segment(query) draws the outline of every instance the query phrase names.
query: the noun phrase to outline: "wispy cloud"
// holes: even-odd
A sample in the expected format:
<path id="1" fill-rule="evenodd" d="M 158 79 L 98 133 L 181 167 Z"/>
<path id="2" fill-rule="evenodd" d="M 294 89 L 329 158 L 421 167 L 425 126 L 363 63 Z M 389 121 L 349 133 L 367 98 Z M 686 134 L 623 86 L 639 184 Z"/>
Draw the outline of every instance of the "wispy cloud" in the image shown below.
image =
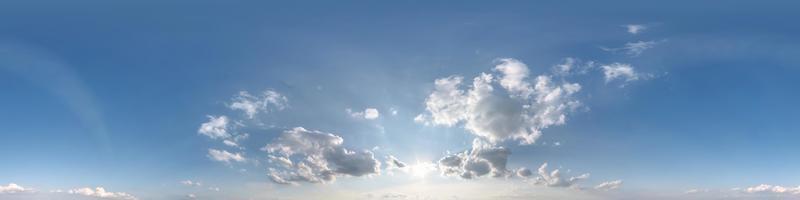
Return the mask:
<path id="1" fill-rule="evenodd" d="M 621 47 L 615 48 L 600 47 L 602 50 L 615 53 L 620 53 L 620 52 L 630 56 L 635 57 L 641 55 L 644 51 L 655 47 L 655 46 L 664 41 L 639 41 L 635 42 L 629 42 L 625 44 L 625 45 Z"/>
<path id="2" fill-rule="evenodd" d="M 627 32 L 635 35 L 640 33 L 648 29 L 648 27 L 644 25 L 640 24 L 629 24 L 627 25 L 623 25 L 624 28 L 626 28 Z"/>

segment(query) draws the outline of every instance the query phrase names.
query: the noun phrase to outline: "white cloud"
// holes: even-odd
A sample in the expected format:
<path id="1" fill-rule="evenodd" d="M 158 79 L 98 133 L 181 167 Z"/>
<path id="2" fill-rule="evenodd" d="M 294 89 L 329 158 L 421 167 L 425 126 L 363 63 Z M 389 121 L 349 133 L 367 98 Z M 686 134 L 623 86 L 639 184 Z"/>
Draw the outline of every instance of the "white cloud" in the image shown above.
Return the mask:
<path id="1" fill-rule="evenodd" d="M 636 72 L 634 68 L 630 65 L 621 63 L 614 63 L 610 64 L 601 66 L 604 73 L 604 76 L 606 83 L 619 79 L 625 82 L 629 82 L 638 80 L 650 77 L 650 74 L 641 74 Z"/>
<path id="2" fill-rule="evenodd" d="M 711 191 L 708 189 L 690 189 L 686 191 L 685 190 L 684 194 L 689 194 L 706 193 Z"/>
<path id="3" fill-rule="evenodd" d="M 200 182 L 188 180 L 184 180 L 180 182 L 182 184 L 188 186 L 202 186 L 202 183 Z"/>
<path id="4" fill-rule="evenodd" d="M 746 193 L 761 194 L 787 194 L 800 195 L 800 186 L 794 187 L 788 187 L 773 185 L 764 184 L 760 184 L 760 185 L 750 187 L 740 190 L 741 191 Z"/>
<path id="5" fill-rule="evenodd" d="M 641 55 L 645 50 L 650 49 L 654 47 L 660 42 L 657 41 L 639 41 L 635 42 L 630 42 L 626 43 L 623 47 L 615 48 L 604 48 L 606 47 L 601 48 L 602 50 L 612 52 L 614 53 L 621 52 L 633 57 L 635 57 Z"/>
<path id="6" fill-rule="evenodd" d="M 390 114 L 394 116 L 398 114 L 398 109 L 393 107 L 389 109 L 390 113 Z"/>
<path id="7" fill-rule="evenodd" d="M 453 126 L 462 122 L 466 130 L 493 143 L 509 139 L 517 139 L 523 144 L 532 144 L 541 134 L 541 130 L 550 126 L 564 124 L 568 113 L 582 104 L 572 96 L 582 88 L 579 84 L 562 81 L 554 81 L 551 76 L 543 75 L 535 77 L 532 85 L 527 79 L 529 72 L 526 65 L 514 59 L 499 59 L 499 63 L 494 69 L 499 72 L 498 79 L 492 74 L 483 73 L 473 79 L 472 86 L 465 89 L 461 89 L 463 77 L 459 76 L 452 76 L 434 80 L 435 89 L 426 100 L 426 113 L 417 116 L 414 120 L 419 123 L 448 126 Z M 495 83 L 499 84 L 501 90 L 495 90 Z"/>
<path id="8" fill-rule="evenodd" d="M 208 157 L 213 160 L 216 161 L 227 163 L 231 163 L 232 161 L 237 162 L 243 162 L 246 160 L 242 154 L 240 153 L 232 153 L 225 150 L 209 149 L 208 150 Z"/>
<path id="9" fill-rule="evenodd" d="M 282 110 L 286 108 L 288 104 L 288 100 L 285 96 L 275 91 L 271 90 L 267 90 L 260 95 L 256 96 L 252 95 L 246 91 L 240 91 L 239 94 L 233 97 L 232 103 L 227 106 L 233 110 L 239 110 L 243 111 L 248 118 L 252 119 L 259 112 L 263 111 L 278 110 Z"/>
<path id="10" fill-rule="evenodd" d="M 83 188 L 73 189 L 66 192 L 72 194 L 80 195 L 104 199 L 125 200 L 136 200 L 137 198 L 130 194 L 122 192 L 111 192 L 107 191 L 102 187 L 97 187 L 93 189 L 91 188 Z"/>
<path id="11" fill-rule="evenodd" d="M 581 175 L 567 178 L 560 170 L 561 169 L 556 169 L 550 172 L 547 171 L 548 163 L 543 163 L 538 170 L 538 176 L 535 180 L 535 184 L 539 185 L 543 185 L 549 187 L 577 187 L 577 183 L 582 180 L 586 179 L 591 175 L 587 173 Z"/>
<path id="12" fill-rule="evenodd" d="M 343 139 L 336 135 L 319 131 L 307 130 L 301 127 L 297 127 L 286 131 L 271 143 L 265 146 L 262 150 L 266 151 L 272 156 L 278 158 L 284 158 L 294 164 L 289 166 L 285 164 L 277 166 L 280 169 L 270 168 L 268 174 L 270 179 L 277 183 L 284 184 L 296 184 L 299 182 L 322 183 L 334 181 L 337 176 L 366 176 L 380 173 L 380 162 L 375 159 L 373 154 L 370 150 L 354 151 L 342 147 Z M 293 157 L 300 158 L 296 160 L 292 160 Z"/>
<path id="13" fill-rule="evenodd" d="M 240 149 L 244 149 L 238 144 L 242 141 L 248 138 L 249 136 L 249 134 L 245 133 L 234 136 L 232 139 L 227 139 L 223 141 L 223 144 L 233 147 L 239 147 Z"/>
<path id="14" fill-rule="evenodd" d="M 32 191 L 32 189 L 21 186 L 14 183 L 10 183 L 6 186 L 0 185 L 0 194 L 10 194 L 17 193 L 28 192 Z"/>
<path id="15" fill-rule="evenodd" d="M 372 120 L 379 118 L 380 114 L 378 110 L 374 108 L 367 108 L 363 111 L 351 111 L 353 110 L 349 108 L 345 111 L 353 117 L 356 118 L 361 118 L 365 119 Z"/>
<path id="16" fill-rule="evenodd" d="M 614 181 L 609 181 L 601 183 L 594 187 L 595 189 L 600 190 L 608 191 L 618 189 L 622 184 L 623 183 L 622 180 L 616 180 Z"/>
<path id="17" fill-rule="evenodd" d="M 448 155 L 438 161 L 439 168 L 444 176 L 457 176 L 466 179 L 470 179 L 488 175 L 494 177 L 502 177 L 510 174 L 506 167 L 508 157 L 511 153 L 511 151 L 503 147 L 497 147 L 484 142 L 479 139 L 475 139 L 471 150 L 466 151 L 454 154 Z"/>
<path id="18" fill-rule="evenodd" d="M 198 130 L 199 134 L 205 135 L 213 139 L 223 139 L 231 137 L 230 133 L 228 133 L 228 129 L 229 119 L 225 116 L 221 116 L 217 117 L 213 116 L 208 116 L 209 120 L 208 122 L 202 124 Z"/>
<path id="19" fill-rule="evenodd" d="M 648 27 L 644 25 L 636 24 L 630 24 L 622 26 L 626 28 L 628 33 L 633 34 L 637 34 L 647 29 Z"/>

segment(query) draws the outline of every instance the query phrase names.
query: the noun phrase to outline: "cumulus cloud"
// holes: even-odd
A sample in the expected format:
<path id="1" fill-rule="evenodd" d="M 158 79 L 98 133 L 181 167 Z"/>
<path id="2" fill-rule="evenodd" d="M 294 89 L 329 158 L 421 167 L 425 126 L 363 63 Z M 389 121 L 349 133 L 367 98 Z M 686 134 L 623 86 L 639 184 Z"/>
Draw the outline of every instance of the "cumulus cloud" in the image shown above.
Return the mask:
<path id="1" fill-rule="evenodd" d="M 334 134 L 311 130 L 307 130 L 301 127 L 297 127 L 286 131 L 271 143 L 265 146 L 262 150 L 266 151 L 277 160 L 283 160 L 281 165 L 269 169 L 268 175 L 271 180 L 277 183 L 284 184 L 296 184 L 299 182 L 322 183 L 334 181 L 337 176 L 365 176 L 380 173 L 380 162 L 375 159 L 373 154 L 370 150 L 354 151 L 342 147 L 343 142 L 343 138 Z"/>
<path id="2" fill-rule="evenodd" d="M 738 189 L 738 192 L 739 191 L 747 193 L 756 194 L 785 194 L 800 195 L 800 186 L 794 187 L 788 187 L 773 185 L 764 184 L 760 184 L 760 185 L 744 188 L 746 189 Z"/>
<path id="3" fill-rule="evenodd" d="M 232 153 L 225 150 L 209 149 L 208 150 L 208 157 L 212 160 L 227 163 L 225 164 L 229 164 L 232 162 L 243 162 L 246 160 L 242 154 L 243 153 Z"/>
<path id="4" fill-rule="evenodd" d="M 525 167 L 518 169 L 516 173 L 519 177 L 527 178 L 533 175 L 530 169 L 524 168 Z"/>
<path id="5" fill-rule="evenodd" d="M 589 178 L 590 174 L 586 173 L 578 176 L 568 177 L 561 172 L 559 168 L 549 172 L 547 170 L 548 163 L 544 163 L 538 170 L 538 176 L 535 180 L 535 184 L 539 185 L 543 185 L 549 187 L 577 187 L 577 183 L 582 180 Z"/>
<path id="6" fill-rule="evenodd" d="M 445 156 L 438 161 L 439 168 L 444 176 L 457 176 L 466 179 L 470 179 L 484 176 L 501 177 L 508 175 L 510 175 L 509 170 L 506 168 L 508 157 L 511 153 L 511 151 L 503 147 L 494 146 L 479 139 L 474 139 L 472 149 L 458 153 Z"/>
<path id="7" fill-rule="evenodd" d="M 239 94 L 233 97 L 232 102 L 227 106 L 233 110 L 241 110 L 247 117 L 251 119 L 255 117 L 259 112 L 264 112 L 272 110 L 282 110 L 286 108 L 288 104 L 288 99 L 281 94 L 273 90 L 267 90 L 259 95 L 252 95 L 246 91 L 240 91 Z"/>
<path id="8" fill-rule="evenodd" d="M 630 24 L 626 25 L 623 25 L 623 27 L 625 27 L 628 33 L 636 35 L 634 34 L 636 34 L 640 33 L 648 28 L 647 26 L 639 24 Z"/>
<path id="9" fill-rule="evenodd" d="M 88 187 L 86 188 L 81 188 L 69 190 L 68 189 L 67 193 L 72 194 L 98 198 L 103 199 L 126 200 L 136 200 L 137 198 L 130 194 L 122 192 L 111 192 L 107 191 L 102 187 L 97 187 L 93 189 Z"/>
<path id="10" fill-rule="evenodd" d="M 228 131 L 229 121 L 228 117 L 224 116 L 215 117 L 208 115 L 209 121 L 205 123 L 201 124 L 200 128 L 198 129 L 198 133 L 204 135 L 208 136 L 209 138 L 216 139 L 223 139 L 231 137 L 231 135 Z"/>
<path id="11" fill-rule="evenodd" d="M 594 187 L 595 189 L 600 190 L 608 191 L 618 189 L 622 184 L 623 183 L 622 180 L 616 180 L 614 181 L 609 181 L 601 183 Z"/>
<path id="12" fill-rule="evenodd" d="M 637 73 L 633 67 L 629 64 L 619 63 L 611 63 L 613 64 L 603 65 L 601 67 L 603 71 L 606 83 L 616 80 L 621 80 L 625 82 L 629 82 L 638 80 L 644 78 L 648 77 L 648 75 Z"/>
<path id="13" fill-rule="evenodd" d="M 353 111 L 353 110 L 349 108 L 345 111 L 352 117 L 357 118 L 361 118 L 365 119 L 372 120 L 379 118 L 380 114 L 378 110 L 374 108 L 367 108 L 363 111 Z"/>
<path id="14" fill-rule="evenodd" d="M 10 183 L 6 186 L 0 185 L 0 194 L 10 194 L 17 193 L 28 192 L 32 191 L 32 189 L 21 186 L 14 183 Z"/>
<path id="15" fill-rule="evenodd" d="M 526 65 L 518 60 L 510 59 L 499 59 L 498 64 L 493 71 L 500 74 L 491 74 L 483 73 L 473 79 L 471 87 L 462 87 L 463 77 L 459 76 L 452 76 L 438 79 L 434 81 L 435 88 L 425 101 L 427 112 L 417 116 L 414 120 L 419 123 L 447 126 L 452 126 L 462 123 L 465 129 L 472 133 L 493 143 L 509 139 L 519 140 L 523 144 L 532 144 L 541 134 L 541 130 L 550 126 L 564 124 L 568 113 L 582 104 L 573 97 L 581 88 L 580 84 L 554 80 L 550 75 L 539 75 L 529 81 L 529 71 Z"/>
<path id="16" fill-rule="evenodd" d="M 635 57 L 641 55 L 645 50 L 650 49 L 656 46 L 659 42 L 657 41 L 639 41 L 635 42 L 630 42 L 626 43 L 623 47 L 615 48 L 604 48 L 606 47 L 601 48 L 602 50 L 616 53 L 619 52 Z"/>

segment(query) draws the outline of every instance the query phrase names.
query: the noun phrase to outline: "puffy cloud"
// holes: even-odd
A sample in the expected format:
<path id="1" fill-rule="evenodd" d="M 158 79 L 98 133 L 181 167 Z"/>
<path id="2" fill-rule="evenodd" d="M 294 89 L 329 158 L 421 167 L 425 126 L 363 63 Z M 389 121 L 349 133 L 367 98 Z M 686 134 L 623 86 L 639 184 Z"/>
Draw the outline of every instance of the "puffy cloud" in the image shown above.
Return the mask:
<path id="1" fill-rule="evenodd" d="M 334 181 L 336 177 L 341 175 L 348 176 L 362 176 L 380 173 L 380 162 L 375 159 L 373 154 L 370 150 L 354 151 L 342 147 L 343 139 L 339 136 L 329 133 L 311 130 L 307 130 L 301 127 L 296 127 L 285 132 L 271 143 L 265 146 L 262 150 L 266 151 L 272 156 L 283 162 L 278 168 L 270 168 L 268 175 L 274 182 L 284 184 L 296 184 L 299 182 L 322 183 Z M 287 164 L 292 162 L 292 166 Z"/>
<path id="2" fill-rule="evenodd" d="M 750 187 L 743 189 L 739 190 L 746 193 L 753 193 L 774 194 L 787 194 L 800 195 L 800 186 L 794 187 L 788 187 L 773 185 L 764 184 L 760 184 L 760 185 Z"/>
<path id="3" fill-rule="evenodd" d="M 623 27 L 625 27 L 628 33 L 633 34 L 637 34 L 647 29 L 648 27 L 644 25 L 638 24 L 629 24 L 627 25 L 623 25 Z"/>
<path id="4" fill-rule="evenodd" d="M 374 108 L 367 108 L 363 111 L 351 111 L 353 110 L 349 108 L 345 110 L 350 115 L 355 118 L 361 118 L 365 119 L 372 120 L 379 118 L 380 114 L 378 110 Z"/>
<path id="5" fill-rule="evenodd" d="M 180 182 L 182 184 L 188 186 L 202 186 L 202 183 L 200 182 L 188 180 L 184 180 Z"/>
<path id="6" fill-rule="evenodd" d="M 69 190 L 66 193 L 80 195 L 104 199 L 127 200 L 136 200 L 137 198 L 130 194 L 122 192 L 111 192 L 107 191 L 102 187 L 97 187 L 93 189 L 91 188 L 81 188 Z"/>
<path id="7" fill-rule="evenodd" d="M 617 180 L 613 181 L 609 181 L 601 183 L 594 187 L 594 188 L 598 190 L 602 190 L 606 191 L 618 189 L 622 184 L 623 183 L 622 180 Z"/>
<path id="8" fill-rule="evenodd" d="M 448 126 L 453 126 L 462 122 L 465 129 L 474 134 L 494 143 L 508 139 L 517 139 L 523 144 L 532 144 L 541 134 L 541 130 L 550 126 L 564 124 L 567 113 L 580 106 L 580 102 L 573 97 L 581 88 L 580 84 L 561 81 L 554 81 L 551 76 L 541 75 L 534 78 L 532 84 L 528 82 L 529 71 L 525 64 L 513 59 L 499 59 L 499 63 L 493 70 L 501 73 L 497 75 L 483 73 L 474 78 L 470 87 L 462 89 L 463 76 L 452 76 L 438 79 L 434 81 L 435 88 L 426 100 L 426 113 L 418 115 L 414 120 L 419 123 Z M 499 90 L 495 89 L 496 84 L 500 85 Z"/>
<path id="9" fill-rule="evenodd" d="M 628 64 L 618 63 L 614 63 L 610 64 L 601 66 L 604 73 L 604 78 L 607 83 L 619 79 L 625 81 L 623 82 L 628 82 L 638 80 L 642 78 L 646 78 L 648 75 L 641 74 L 636 72 L 632 66 Z"/>
<path id="10" fill-rule="evenodd" d="M 475 139 L 471 150 L 445 156 L 438 161 L 439 168 L 444 176 L 458 176 L 465 179 L 470 179 L 488 175 L 494 177 L 500 177 L 509 175 L 509 170 L 506 168 L 508 157 L 511 153 L 511 151 L 503 147 L 497 147 L 484 142 L 479 139 Z"/>
<path id="11" fill-rule="evenodd" d="M 531 170 L 528 169 L 523 167 L 523 168 L 518 169 L 516 173 L 517 175 L 517 176 L 525 178 L 529 177 L 534 174 L 532 174 Z"/>
<path id="12" fill-rule="evenodd" d="M 208 150 L 208 157 L 212 160 L 226 163 L 228 164 L 232 162 L 242 162 L 247 161 L 241 153 L 232 153 L 225 150 L 209 149 Z"/>
<path id="13" fill-rule="evenodd" d="M 32 191 L 32 189 L 21 186 L 14 183 L 10 183 L 6 186 L 0 185 L 0 194 L 8 194 L 17 193 L 28 192 Z"/>
<path id="14" fill-rule="evenodd" d="M 208 122 L 202 124 L 198 130 L 199 134 L 205 135 L 213 139 L 223 139 L 230 138 L 231 134 L 228 131 L 228 127 L 229 121 L 228 117 L 224 116 L 214 117 L 216 116 L 208 116 L 209 120 Z"/>
<path id="15" fill-rule="evenodd" d="M 550 172 L 547 171 L 548 163 L 543 163 L 538 170 L 538 176 L 535 180 L 535 184 L 539 185 L 543 185 L 549 187 L 571 187 L 576 186 L 577 182 L 588 178 L 591 175 L 587 173 L 581 175 L 567 178 L 560 170 L 561 169 L 556 169 Z"/>
<path id="16" fill-rule="evenodd" d="M 252 95 L 246 91 L 240 91 L 239 94 L 233 97 L 232 103 L 227 106 L 233 110 L 239 110 L 243 111 L 248 118 L 252 119 L 258 112 L 274 110 L 282 110 L 286 108 L 288 104 L 288 100 L 285 96 L 275 91 L 271 90 L 267 90 L 258 96 Z"/>
<path id="17" fill-rule="evenodd" d="M 656 41 L 638 41 L 636 42 L 630 42 L 626 43 L 623 47 L 615 48 L 601 48 L 602 50 L 611 52 L 616 53 L 620 52 L 635 57 L 641 55 L 645 50 L 650 49 L 654 47 L 660 42 Z"/>

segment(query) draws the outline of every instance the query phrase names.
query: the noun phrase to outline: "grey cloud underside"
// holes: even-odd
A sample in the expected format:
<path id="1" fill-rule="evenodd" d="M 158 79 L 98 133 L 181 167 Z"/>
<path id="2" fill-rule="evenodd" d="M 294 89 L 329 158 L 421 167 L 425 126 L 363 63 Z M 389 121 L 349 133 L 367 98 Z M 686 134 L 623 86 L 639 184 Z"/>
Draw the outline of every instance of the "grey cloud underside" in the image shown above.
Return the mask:
<path id="1" fill-rule="evenodd" d="M 307 130 L 301 127 L 297 127 L 286 131 L 280 136 L 262 149 L 268 152 L 271 160 L 279 160 L 281 164 L 269 169 L 269 178 L 274 182 L 282 184 L 297 184 L 301 182 L 318 183 L 333 182 L 337 176 L 364 176 L 380 173 L 380 163 L 369 150 L 355 151 L 342 147 L 343 139 L 336 135 L 319 131 Z"/>
<path id="2" fill-rule="evenodd" d="M 470 179 L 484 176 L 501 177 L 509 174 L 509 170 L 507 170 L 506 165 L 511 151 L 503 147 L 492 146 L 477 139 L 473 142 L 473 149 L 454 154 L 448 155 L 439 160 L 438 164 L 442 175 L 449 176 L 457 176 L 466 179 Z"/>
<path id="3" fill-rule="evenodd" d="M 471 86 L 466 88 L 462 87 L 463 77 L 459 76 L 452 76 L 434 80 L 435 89 L 426 100 L 426 112 L 417 117 L 415 121 L 427 124 L 447 126 L 454 126 L 460 123 L 468 131 L 492 143 L 500 142 L 509 139 L 519 140 L 521 144 L 533 144 L 541 135 L 541 130 L 554 125 L 561 125 L 565 123 L 566 115 L 582 104 L 574 96 L 581 88 L 580 84 L 568 82 L 562 79 L 555 80 L 549 75 L 540 75 L 535 77 L 531 83 L 529 79 L 530 74 L 527 66 L 522 62 L 512 59 L 500 59 L 498 64 L 493 71 L 499 73 L 495 74 L 483 73 L 473 79 Z"/>

